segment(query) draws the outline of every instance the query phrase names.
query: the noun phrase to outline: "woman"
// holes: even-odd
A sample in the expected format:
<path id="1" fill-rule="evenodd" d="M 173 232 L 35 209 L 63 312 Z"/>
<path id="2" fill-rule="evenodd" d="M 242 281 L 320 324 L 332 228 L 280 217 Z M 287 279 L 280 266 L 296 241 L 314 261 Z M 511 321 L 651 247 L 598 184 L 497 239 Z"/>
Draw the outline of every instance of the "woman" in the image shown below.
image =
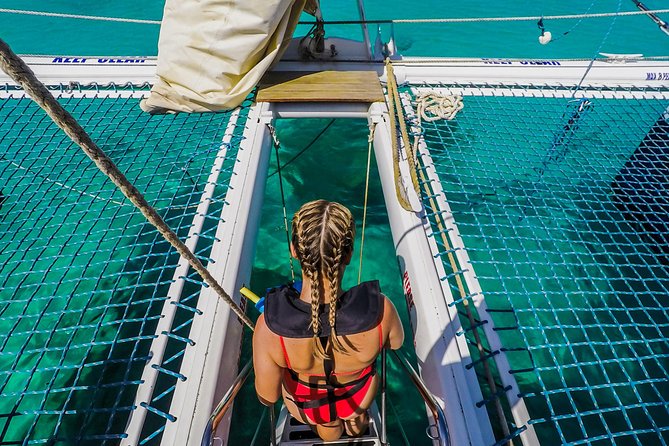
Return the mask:
<path id="1" fill-rule="evenodd" d="M 380 292 L 377 281 L 363 283 L 345 292 L 341 289 L 342 276 L 352 257 L 355 223 L 349 209 L 338 203 L 318 200 L 304 204 L 293 218 L 291 252 L 301 263 L 303 283 L 301 291 L 286 286 L 271 290 L 266 297 L 264 314 L 258 319 L 253 338 L 253 352 L 256 391 L 261 402 L 267 405 L 274 404 L 282 394 L 287 408 L 298 421 L 310 425 L 324 441 L 337 440 L 345 431 L 350 437 L 364 434 L 369 421 L 367 411 L 374 400 L 378 379 L 374 362 L 383 347 L 397 349 L 403 344 L 404 332 L 397 312 L 391 301 Z"/>

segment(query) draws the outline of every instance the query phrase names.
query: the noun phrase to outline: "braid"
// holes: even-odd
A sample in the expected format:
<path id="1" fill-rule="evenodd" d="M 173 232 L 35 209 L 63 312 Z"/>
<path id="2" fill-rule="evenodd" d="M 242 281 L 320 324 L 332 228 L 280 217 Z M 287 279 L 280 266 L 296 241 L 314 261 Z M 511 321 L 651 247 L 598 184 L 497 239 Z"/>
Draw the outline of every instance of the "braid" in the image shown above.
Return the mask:
<path id="1" fill-rule="evenodd" d="M 320 289 L 324 275 L 330 285 L 328 323 L 331 329 L 327 350 L 334 349 L 344 353 L 343 347 L 336 336 L 336 311 L 344 260 L 349 259 L 352 252 L 355 226 L 351 213 L 347 208 L 338 203 L 317 200 L 304 204 L 293 218 L 292 242 L 304 274 L 309 280 L 311 291 L 311 315 L 313 355 L 322 359 L 328 358 L 328 354 L 319 341 L 318 336 L 320 332 L 319 305 L 321 301 Z"/>
<path id="2" fill-rule="evenodd" d="M 328 320 L 331 330 L 329 339 L 330 345 L 335 350 L 339 352 L 343 352 L 345 351 L 342 345 L 337 338 L 335 327 L 336 323 L 336 308 L 338 300 L 339 278 L 340 280 L 339 274 L 341 262 L 341 249 L 335 249 L 333 253 L 335 256 L 323 258 L 326 266 L 326 275 L 331 285 L 330 288 L 330 296 Z"/>
<path id="3" fill-rule="evenodd" d="M 315 217 L 320 217 L 317 206 L 311 205 L 317 202 L 312 202 L 304 205 L 295 215 L 293 219 L 293 243 L 304 274 L 309 280 L 311 292 L 311 317 L 312 339 L 312 350 L 315 357 L 322 359 L 327 358 L 327 354 L 319 340 L 320 324 L 319 313 L 319 298 L 321 261 L 318 232 L 320 232 L 318 226 L 314 224 Z"/>

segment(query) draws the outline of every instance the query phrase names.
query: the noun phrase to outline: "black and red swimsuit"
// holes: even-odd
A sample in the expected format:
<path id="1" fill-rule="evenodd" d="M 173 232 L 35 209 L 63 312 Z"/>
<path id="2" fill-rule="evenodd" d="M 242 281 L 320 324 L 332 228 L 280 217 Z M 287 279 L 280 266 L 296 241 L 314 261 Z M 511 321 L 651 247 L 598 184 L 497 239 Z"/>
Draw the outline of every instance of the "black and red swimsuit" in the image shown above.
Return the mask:
<path id="1" fill-rule="evenodd" d="M 360 370 L 347 373 L 335 373 L 333 360 L 324 360 L 325 374 L 307 376 L 318 376 L 322 382 L 315 383 L 299 379 L 298 374 L 292 369 L 283 338 L 309 338 L 313 336 L 310 326 L 311 308 L 309 304 L 300 300 L 298 291 L 291 287 L 282 287 L 271 290 L 268 294 L 265 303 L 265 318 L 269 329 L 280 337 L 280 341 L 287 367 L 284 371 L 283 384 L 291 399 L 313 424 L 324 424 L 340 418 L 350 418 L 360 406 L 368 392 L 376 372 L 375 362 Z M 339 298 L 337 309 L 336 327 L 338 335 L 349 335 L 367 331 L 376 327 L 379 334 L 379 349 L 383 348 L 383 335 L 381 325 L 384 298 L 380 291 L 377 281 L 363 283 L 350 289 Z M 329 335 L 330 329 L 327 319 L 327 307 L 323 305 L 319 313 L 322 328 L 319 336 L 324 339 Z M 332 376 L 357 375 L 352 381 L 342 384 L 333 381 Z"/>

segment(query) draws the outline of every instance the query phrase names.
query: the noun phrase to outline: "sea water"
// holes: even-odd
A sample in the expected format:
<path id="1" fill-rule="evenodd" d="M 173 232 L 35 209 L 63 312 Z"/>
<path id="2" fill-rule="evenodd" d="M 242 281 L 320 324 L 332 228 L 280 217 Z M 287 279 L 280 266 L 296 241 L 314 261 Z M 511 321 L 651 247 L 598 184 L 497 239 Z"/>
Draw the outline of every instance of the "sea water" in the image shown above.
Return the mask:
<path id="1" fill-rule="evenodd" d="M 669 47 L 666 36 L 646 15 L 562 20 L 544 19 L 543 27 L 553 35 L 553 41 L 543 46 L 538 41 L 540 31 L 535 20 L 492 22 L 409 24 L 395 24 L 395 36 L 399 52 L 412 56 L 547 58 L 592 58 L 598 51 L 610 53 L 639 53 L 649 56 L 666 55 Z M 159 25 L 123 23 L 0 13 L 0 35 L 20 54 L 52 54 L 142 56 L 157 55 Z M 637 10 L 630 0 L 551 0 L 539 2 L 527 0 L 491 2 L 449 2 L 430 0 L 410 3 L 402 0 L 366 0 L 365 5 L 367 19 L 409 19 L 487 17 L 545 16 L 573 14 L 592 14 Z M 98 2 L 87 2 L 68 0 L 54 0 L 47 3 L 37 0 L 3 0 L 0 4 L 2 8 L 139 19 L 161 20 L 164 0 Z M 326 20 L 358 20 L 356 1 L 324 1 L 322 6 Z M 328 35 L 360 39 L 362 35 L 357 25 L 335 25 L 326 30 Z M 647 0 L 643 3 L 650 9 L 667 8 L 664 0 Z M 381 32 L 386 39 L 390 32 L 389 25 L 382 25 Z M 373 39 L 377 29 L 372 25 L 370 29 Z"/>
<path id="2" fill-rule="evenodd" d="M 649 56 L 666 55 L 669 49 L 669 38 L 646 16 L 564 20 L 545 19 L 542 26 L 553 35 L 553 41 L 546 45 L 539 44 L 540 29 L 536 21 L 513 21 L 464 23 L 397 24 L 393 30 L 387 25 L 369 27 L 373 38 L 378 32 L 386 41 L 393 31 L 398 51 L 407 56 L 550 58 L 593 58 L 598 52 L 617 53 L 639 53 Z M 357 283 L 367 158 L 367 126 L 365 121 L 312 119 L 279 121 L 277 126 L 281 147 L 279 155 L 281 163 L 291 162 L 282 169 L 285 205 L 289 218 L 303 202 L 318 198 L 340 201 L 351 208 L 358 223 L 357 245 L 351 266 L 345 275 L 345 287 Z M 156 55 L 159 30 L 158 25 L 121 23 L 0 13 L 0 37 L 21 54 L 137 56 Z M 636 10 L 632 2 L 619 0 L 582 1 L 572 0 L 484 2 L 445 2 L 437 0 L 410 3 L 398 0 L 366 1 L 367 19 L 542 16 Z M 290 279 L 290 266 L 283 217 L 284 204 L 281 195 L 276 158 L 272 155 L 251 286 L 258 291 Z M 379 279 L 384 292 L 392 297 L 406 321 L 401 284 L 379 181 L 372 158 L 361 280 Z M 126 0 L 106 3 L 59 0 L 46 3 L 36 0 L 4 0 L 0 7 L 87 15 L 160 20 L 164 1 L 148 0 L 141 2 Z M 414 396 L 410 407 L 400 403 L 398 392 L 403 385 L 391 382 L 390 397 L 406 432 L 396 422 L 390 430 L 398 444 L 411 437 L 411 444 L 427 444 L 419 401 Z M 328 20 L 358 20 L 356 1 L 323 1 L 324 17 Z M 362 38 L 358 26 L 337 25 L 326 28 L 328 36 Z M 237 404 L 237 419 L 253 420 L 259 410 L 259 405 Z M 651 9 L 666 7 L 666 1 L 649 0 L 644 3 Z M 240 445 L 253 434 L 251 428 L 237 434 Z M 245 390 L 252 397 L 252 390 Z"/>

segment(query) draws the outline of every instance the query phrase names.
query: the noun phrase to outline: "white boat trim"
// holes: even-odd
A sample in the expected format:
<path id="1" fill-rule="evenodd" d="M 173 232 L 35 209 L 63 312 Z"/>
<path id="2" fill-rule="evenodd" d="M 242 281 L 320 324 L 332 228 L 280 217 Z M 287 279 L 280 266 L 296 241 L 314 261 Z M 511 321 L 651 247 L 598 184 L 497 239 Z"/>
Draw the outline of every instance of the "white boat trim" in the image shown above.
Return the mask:
<path id="1" fill-rule="evenodd" d="M 156 77 L 157 57 L 129 57 L 125 58 L 111 57 L 93 57 L 85 56 L 77 57 L 55 56 L 23 56 L 22 58 L 32 70 L 38 79 L 47 85 L 72 85 L 78 83 L 83 85 L 132 84 L 137 85 L 153 83 Z M 0 71 L 0 83 L 14 84 L 4 72 Z"/>
<path id="2" fill-rule="evenodd" d="M 633 59 L 614 63 L 605 59 L 598 59 L 593 62 L 586 60 L 561 60 L 457 58 L 405 58 L 393 60 L 394 71 L 399 84 L 408 83 L 419 85 L 443 83 L 469 85 L 480 84 L 484 87 L 512 85 L 563 86 L 567 91 L 569 86 L 577 84 L 588 69 L 583 87 L 609 90 L 614 87 L 669 88 L 669 60 Z M 75 91 L 79 85 L 103 87 L 109 85 L 150 85 L 156 80 L 156 57 L 120 58 L 98 57 L 26 56 L 24 59 L 40 80 L 48 85 L 62 85 Z M 356 61 L 320 61 L 310 62 L 283 60 L 275 66 L 274 71 L 364 70 L 376 71 L 385 83 L 383 62 Z M 16 85 L 4 72 L 0 72 L 0 84 Z"/>
<path id="3" fill-rule="evenodd" d="M 449 429 L 452 444 L 477 446 L 496 442 L 485 407 L 477 408 L 475 402 L 483 399 L 474 369 L 465 369 L 465 364 L 471 362 L 468 347 L 463 336 L 456 336 L 462 330 L 456 307 L 448 307 L 446 301 L 453 300 L 449 290 L 439 279 L 444 276 L 443 266 L 434 261 L 428 236 L 429 222 L 421 215 L 406 211 L 400 206 L 396 197 L 389 118 L 386 105 L 374 104 L 371 118 L 377 124 L 374 139 L 374 149 L 393 238 L 401 272 L 404 276 L 405 294 L 411 319 L 416 353 L 424 382 L 439 402 L 444 412 Z"/>
<path id="4" fill-rule="evenodd" d="M 421 138 L 418 144 L 418 155 L 422 161 L 426 175 L 429 180 L 433 198 L 436 202 L 449 240 L 468 289 L 475 307 L 480 319 L 487 322 L 481 325 L 491 351 L 499 353 L 493 356 L 503 388 L 508 388 L 505 393 L 513 416 L 515 426 L 525 428 L 519 435 L 524 446 L 539 446 L 539 441 L 533 426 L 530 422 L 530 416 L 517 384 L 499 337 L 493 320 L 489 315 L 485 297 L 459 231 L 425 140 Z M 403 106 L 407 119 L 411 120 L 416 117 L 408 95 L 402 95 Z M 436 236 L 433 232 L 429 234 L 434 257 L 437 258 L 439 251 L 434 240 Z M 415 127 L 412 131 L 419 132 Z"/>
<path id="5" fill-rule="evenodd" d="M 665 88 L 669 86 L 669 61 L 641 60 L 615 64 L 602 60 L 558 60 L 548 59 L 544 60 L 484 59 L 465 59 L 455 60 L 412 58 L 404 58 L 393 62 L 393 68 L 399 84 L 408 83 L 418 85 L 448 83 L 495 85 L 571 86 L 580 83 L 585 74 L 584 87 L 609 89 L 613 86 L 624 87 Z"/>
<path id="6" fill-rule="evenodd" d="M 369 115 L 369 104 L 361 103 L 328 103 L 312 102 L 307 104 L 303 103 L 273 103 L 271 108 L 273 117 L 278 118 L 350 118 L 367 119 Z"/>
<path id="7" fill-rule="evenodd" d="M 195 316 L 191 331 L 191 338 L 196 342 L 194 346 L 187 346 L 183 359 L 181 373 L 189 378 L 185 381 L 177 381 L 169 412 L 177 418 L 175 422 L 167 421 L 161 444 L 174 446 L 199 445 L 210 414 L 220 398 L 232 383 L 238 371 L 242 325 L 226 304 L 209 288 L 204 288 L 199 298 L 198 307 L 203 313 Z M 257 104 L 251 108 L 232 177 L 210 256 L 213 260 L 207 267 L 224 289 L 236 302 L 240 301 L 239 288 L 249 281 L 254 255 L 256 238 L 264 194 L 265 182 L 271 151 L 271 139 L 263 117 L 268 108 L 268 104 Z M 218 436 L 228 437 L 229 417 L 219 425 Z"/>
<path id="8" fill-rule="evenodd" d="M 169 338 L 165 334 L 170 332 L 177 309 L 176 303 L 180 302 L 186 277 L 190 268 L 189 263 L 181 256 L 176 268 L 161 311 L 161 317 L 155 329 L 156 336 L 153 340 L 149 352 L 151 359 L 146 363 L 135 398 L 134 405 L 136 409 L 132 411 L 125 433 L 129 436 L 121 441 L 121 445 L 134 445 L 140 443 L 142 430 L 147 413 L 147 409 L 142 404 L 149 404 L 153 397 L 154 389 L 159 373 L 153 366 L 161 366 Z M 235 110 L 231 115 L 221 144 L 213 164 L 202 195 L 200 199 L 188 234 L 185 241 L 186 246 L 193 252 L 196 248 L 215 189 L 222 166 L 239 118 L 239 110 Z"/>

